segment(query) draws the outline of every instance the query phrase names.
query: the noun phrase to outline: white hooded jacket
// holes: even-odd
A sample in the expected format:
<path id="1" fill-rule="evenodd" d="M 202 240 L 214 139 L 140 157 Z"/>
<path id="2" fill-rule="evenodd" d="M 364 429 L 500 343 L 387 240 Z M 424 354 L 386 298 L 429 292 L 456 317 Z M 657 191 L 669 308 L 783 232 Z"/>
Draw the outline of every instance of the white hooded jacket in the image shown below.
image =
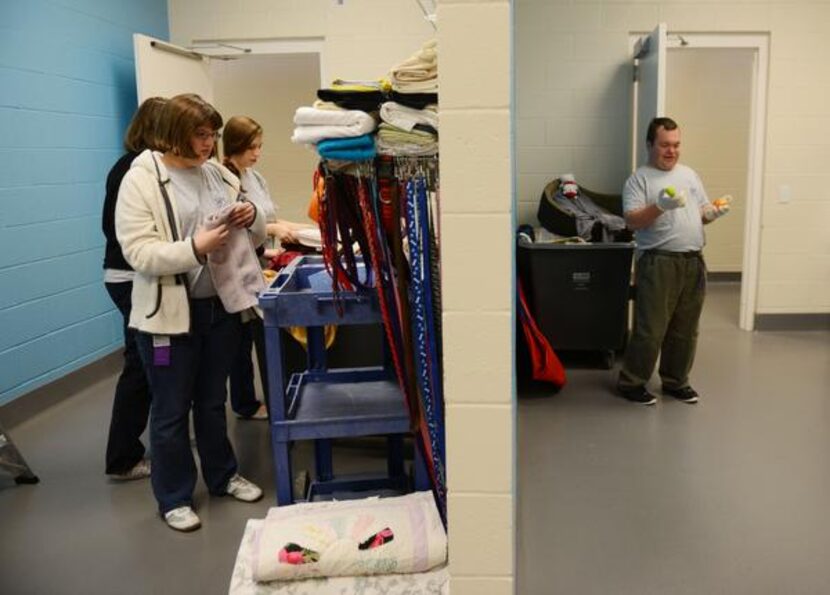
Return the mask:
<path id="1" fill-rule="evenodd" d="M 162 335 L 187 334 L 190 329 L 189 297 L 184 272 L 204 264 L 196 255 L 191 237 L 182 237 L 175 195 L 161 153 L 145 150 L 134 160 L 119 189 L 115 215 L 116 235 L 127 261 L 136 271 L 132 293 L 132 307 L 129 326 L 143 332 Z M 211 160 L 203 166 L 219 170 L 227 186 L 228 195 L 231 201 L 239 199 L 239 180 L 225 167 Z M 260 245 L 265 239 L 265 218 L 258 208 L 250 230 L 254 245 Z M 172 213 L 169 213 L 158 181 L 165 183 Z"/>

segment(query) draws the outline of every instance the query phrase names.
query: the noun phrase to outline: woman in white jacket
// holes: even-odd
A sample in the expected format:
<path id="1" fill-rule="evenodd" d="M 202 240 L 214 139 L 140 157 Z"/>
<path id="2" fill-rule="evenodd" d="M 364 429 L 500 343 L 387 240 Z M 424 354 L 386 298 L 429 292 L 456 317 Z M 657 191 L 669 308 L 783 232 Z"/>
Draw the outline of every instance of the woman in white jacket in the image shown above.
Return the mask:
<path id="1" fill-rule="evenodd" d="M 206 260 L 208 254 L 225 245 L 232 228 L 248 228 L 256 246 L 265 238 L 265 219 L 252 203 L 239 199 L 239 180 L 222 165 L 209 160 L 215 153 L 217 136 L 223 120 L 216 110 L 197 95 L 187 94 L 173 97 L 161 112 L 157 131 L 162 152 L 144 151 L 134 160 L 120 187 L 116 210 L 116 232 L 125 257 L 135 271 L 129 326 L 138 331 L 136 339 L 153 396 L 150 425 L 150 441 L 153 460 L 151 480 L 161 515 L 171 528 L 185 532 L 199 528 L 201 522 L 193 510 L 192 496 L 198 474 L 189 443 L 188 420 L 192 408 L 195 437 L 204 480 L 211 495 L 230 495 L 242 501 L 256 501 L 263 495 L 260 488 L 237 474 L 237 463 L 227 435 L 225 412 L 226 389 L 225 384 L 241 335 L 241 315 L 228 313 L 217 295 Z M 227 222 L 208 230 L 204 226 L 207 216 L 234 202 L 235 206 Z"/>

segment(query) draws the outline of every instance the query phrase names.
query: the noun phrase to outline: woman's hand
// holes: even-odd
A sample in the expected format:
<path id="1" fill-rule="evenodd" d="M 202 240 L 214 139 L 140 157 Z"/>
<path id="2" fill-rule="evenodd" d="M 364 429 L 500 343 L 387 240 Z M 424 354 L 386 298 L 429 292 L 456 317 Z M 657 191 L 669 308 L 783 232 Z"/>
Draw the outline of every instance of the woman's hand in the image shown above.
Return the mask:
<path id="1" fill-rule="evenodd" d="M 279 222 L 267 224 L 266 229 L 267 235 L 274 236 L 282 243 L 297 243 L 298 239 L 293 228 L 288 222 L 278 221 Z"/>
<path id="2" fill-rule="evenodd" d="M 270 260 L 277 257 L 286 251 L 282 248 L 271 248 L 269 249 L 265 249 L 263 253 L 263 257 Z"/>
<path id="3" fill-rule="evenodd" d="M 234 227 L 241 228 L 248 228 L 254 221 L 256 214 L 256 210 L 252 203 L 246 201 L 242 201 L 236 203 L 233 211 L 228 218 L 228 223 Z"/>
<path id="4" fill-rule="evenodd" d="M 202 229 L 193 236 L 193 243 L 197 256 L 202 257 L 219 248 L 226 244 L 229 234 L 227 224 L 222 224 L 212 229 Z"/>

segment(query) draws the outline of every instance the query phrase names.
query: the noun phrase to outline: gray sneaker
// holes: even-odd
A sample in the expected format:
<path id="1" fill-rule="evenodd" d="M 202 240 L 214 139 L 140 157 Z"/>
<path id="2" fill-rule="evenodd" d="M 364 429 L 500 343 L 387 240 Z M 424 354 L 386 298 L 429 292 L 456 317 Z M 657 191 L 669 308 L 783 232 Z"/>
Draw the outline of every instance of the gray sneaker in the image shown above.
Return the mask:
<path id="1" fill-rule="evenodd" d="M 175 530 L 183 532 L 189 532 L 200 528 L 201 523 L 199 518 L 190 506 L 183 506 L 171 510 L 164 514 L 164 520 L 169 527 Z"/>
<path id="2" fill-rule="evenodd" d="M 129 470 L 123 473 L 110 475 L 111 478 L 118 481 L 127 481 L 141 479 L 151 476 L 151 462 L 147 459 L 142 459 L 133 467 Z"/>
<path id="3" fill-rule="evenodd" d="M 254 502 L 260 499 L 263 494 L 262 490 L 255 484 L 244 478 L 238 474 L 234 474 L 231 478 L 228 483 L 225 493 L 231 496 L 238 500 L 245 502 Z"/>

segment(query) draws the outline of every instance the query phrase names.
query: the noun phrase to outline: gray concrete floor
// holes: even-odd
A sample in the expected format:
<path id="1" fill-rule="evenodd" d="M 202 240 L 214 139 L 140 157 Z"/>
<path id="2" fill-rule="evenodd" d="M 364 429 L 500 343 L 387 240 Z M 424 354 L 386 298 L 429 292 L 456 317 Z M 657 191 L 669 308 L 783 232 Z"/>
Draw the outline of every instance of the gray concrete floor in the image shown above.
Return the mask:
<path id="1" fill-rule="evenodd" d="M 830 368 L 830 332 L 745 332 L 737 329 L 739 284 L 710 284 L 692 382 L 703 398 L 696 406 L 665 399 L 649 409 L 618 399 L 611 393 L 617 370 L 568 369 L 568 385 L 561 393 L 547 398 L 537 391 L 518 403 L 518 592 L 522 595 L 577 594 L 817 594 L 830 592 Z M 651 388 L 660 389 L 656 377 Z"/>
<path id="2" fill-rule="evenodd" d="M 830 335 L 826 332 L 744 332 L 737 330 L 737 285 L 711 285 L 693 379 L 703 398 L 697 407 L 666 400 L 651 408 L 637 407 L 612 396 L 613 372 L 593 369 L 569 369 L 569 385 L 558 396 L 520 399 L 518 421 L 518 594 L 815 594 L 830 592 L 830 513 L 830 390 Z M 70 398 L 10 429 L 13 437 L 42 482 L 34 486 L 18 486 L 0 477 L 0 592 L 4 595 L 227 593 L 232 565 L 247 518 L 262 517 L 275 500 L 266 423 L 229 419 L 229 430 L 243 474 L 263 485 L 267 494 L 260 503 L 244 504 L 225 498 L 209 498 L 201 481 L 196 488 L 196 505 L 204 527 L 191 535 L 172 532 L 157 516 L 148 481 L 112 484 L 102 474 L 104 450 L 115 371 L 74 391 Z M 359 464 L 384 469 L 383 453 L 370 445 L 341 445 L 336 460 L 347 472 Z M 304 446 L 294 450 L 297 468 L 309 468 L 311 452 Z"/>
<path id="3" fill-rule="evenodd" d="M 248 505 L 229 498 L 210 497 L 200 478 L 195 493 L 195 507 L 202 520 L 202 529 L 185 535 L 167 528 L 158 515 L 148 479 L 114 484 L 103 475 L 103 460 L 112 396 L 118 369 L 114 366 L 111 375 L 83 387 L 69 398 L 13 428 L 7 428 L 29 465 L 42 481 L 36 485 L 16 485 L 5 475 L 0 476 L 0 594 L 5 595 L 214 594 L 227 593 L 234 561 L 247 519 L 264 517 L 268 508 L 276 503 L 267 423 L 262 421 L 238 421 L 229 413 L 229 432 L 240 466 L 240 473 L 259 484 L 266 491 L 262 501 Z M 336 443 L 334 454 L 335 472 L 382 471 L 386 468 L 384 444 L 367 440 Z M 295 470 L 312 469 L 312 451 L 305 443 L 293 450 Z"/>

